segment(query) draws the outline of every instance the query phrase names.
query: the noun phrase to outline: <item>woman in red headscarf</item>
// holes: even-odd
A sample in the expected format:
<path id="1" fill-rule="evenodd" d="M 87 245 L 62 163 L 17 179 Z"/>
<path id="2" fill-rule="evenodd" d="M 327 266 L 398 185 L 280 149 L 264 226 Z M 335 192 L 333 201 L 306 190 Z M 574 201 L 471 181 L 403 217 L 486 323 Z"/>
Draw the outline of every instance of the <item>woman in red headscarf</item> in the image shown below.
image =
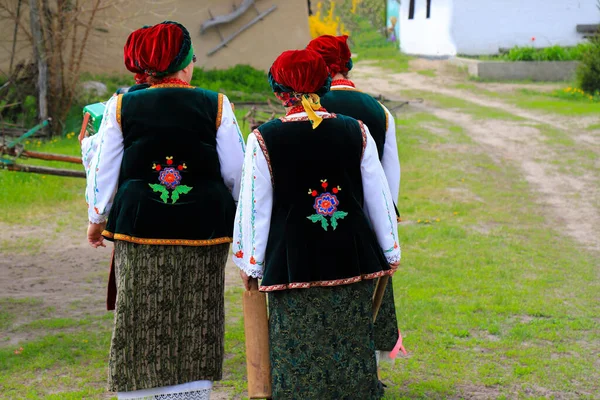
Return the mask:
<path id="1" fill-rule="evenodd" d="M 244 152 L 244 143 L 227 96 L 191 86 L 194 56 L 189 33 L 181 24 L 165 22 L 132 32 L 125 47 L 126 67 L 137 74 L 137 81 L 147 83 L 136 90 L 113 97 L 108 103 L 97 137 L 98 148 L 94 152 L 88 171 L 86 196 L 89 206 L 88 240 L 92 247 L 104 247 L 104 239 L 114 241 L 116 294 L 115 323 L 109 358 L 109 387 L 122 399 L 168 398 L 173 399 L 208 399 L 213 381 L 221 379 L 224 347 L 224 272 L 232 231 Z"/>
<path id="2" fill-rule="evenodd" d="M 330 79 L 324 60 L 319 54 L 308 50 L 284 52 L 273 64 L 269 73 L 270 85 L 287 110 L 286 117 L 263 124 L 249 136 L 234 230 L 233 261 L 240 269 L 246 289 L 257 279 L 261 279 L 259 289 L 269 295 L 269 328 L 273 399 L 379 399 L 383 393 L 377 377 L 372 320 L 373 279 L 394 273 L 401 257 L 392 197 L 377 155 L 376 146 L 366 126 L 354 119 L 328 112 L 320 103 L 320 97 L 329 91 Z"/>
<path id="3" fill-rule="evenodd" d="M 329 69 L 332 80 L 331 91 L 322 98 L 321 102 L 329 111 L 344 114 L 363 121 L 368 127 L 377 147 L 380 159 L 395 202 L 398 200 L 400 181 L 400 167 L 396 137 L 395 121 L 389 110 L 370 95 L 357 90 L 354 83 L 347 77 L 353 65 L 350 50 L 347 43 L 348 36 L 336 36 L 324 35 L 314 39 L 308 44 L 307 49 L 315 51 L 322 55 Z M 389 354 L 400 340 L 394 300 L 393 287 L 391 280 L 386 289 L 385 297 L 375 325 L 375 342 L 378 353 L 378 360 L 390 360 Z"/>

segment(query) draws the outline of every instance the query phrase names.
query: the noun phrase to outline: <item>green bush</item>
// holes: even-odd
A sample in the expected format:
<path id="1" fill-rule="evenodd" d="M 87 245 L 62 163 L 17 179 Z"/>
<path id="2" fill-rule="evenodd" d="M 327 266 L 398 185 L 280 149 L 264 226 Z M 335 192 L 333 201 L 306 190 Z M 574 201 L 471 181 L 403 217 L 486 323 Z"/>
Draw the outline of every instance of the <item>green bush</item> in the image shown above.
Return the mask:
<path id="1" fill-rule="evenodd" d="M 584 54 L 591 45 L 588 43 L 583 43 L 573 47 L 564 47 L 556 45 L 546 48 L 538 49 L 531 46 L 521 47 L 517 46 L 509 50 L 510 51 L 501 58 L 508 61 L 574 61 L 581 60 Z"/>
<path id="2" fill-rule="evenodd" d="M 596 37 L 590 40 L 590 44 L 586 50 L 582 54 L 581 62 L 577 71 L 577 80 L 580 88 L 587 93 L 599 95 L 600 91 L 600 35 L 597 35 Z"/>
<path id="3" fill-rule="evenodd" d="M 227 95 L 232 101 L 262 101 L 268 97 L 272 97 L 272 93 L 268 81 L 267 74 L 248 65 L 239 65 L 225 70 L 205 70 L 201 68 L 195 68 L 193 78 L 191 84 L 198 87 L 223 93 Z"/>

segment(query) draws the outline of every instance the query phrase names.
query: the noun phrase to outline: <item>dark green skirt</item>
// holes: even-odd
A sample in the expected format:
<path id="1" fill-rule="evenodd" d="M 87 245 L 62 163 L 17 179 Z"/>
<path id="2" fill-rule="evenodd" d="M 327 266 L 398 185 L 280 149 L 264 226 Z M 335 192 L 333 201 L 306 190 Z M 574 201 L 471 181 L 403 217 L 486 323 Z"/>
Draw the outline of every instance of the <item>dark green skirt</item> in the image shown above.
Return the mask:
<path id="1" fill-rule="evenodd" d="M 109 362 L 109 387 L 111 391 L 131 391 L 179 384 L 202 380 L 220 380 L 222 376 L 222 367 L 224 351 L 224 271 L 230 244 L 201 247 L 142 245 L 121 241 L 115 241 L 115 261 L 117 292 L 115 315 L 115 326 L 111 343 Z"/>
<path id="2" fill-rule="evenodd" d="M 377 371 L 372 319 L 373 281 L 364 281 L 358 283 L 334 287 L 321 287 L 287 290 L 269 293 L 269 322 L 270 350 L 274 400 L 300 399 L 304 400 L 343 399 L 369 400 L 382 398 L 383 391 L 377 377 Z"/>
<path id="3" fill-rule="evenodd" d="M 395 306 L 392 277 L 390 277 L 377 318 L 374 329 L 375 339 L 375 346 L 377 350 L 389 352 L 394 348 L 399 338 L 398 329 L 398 325 Z"/>

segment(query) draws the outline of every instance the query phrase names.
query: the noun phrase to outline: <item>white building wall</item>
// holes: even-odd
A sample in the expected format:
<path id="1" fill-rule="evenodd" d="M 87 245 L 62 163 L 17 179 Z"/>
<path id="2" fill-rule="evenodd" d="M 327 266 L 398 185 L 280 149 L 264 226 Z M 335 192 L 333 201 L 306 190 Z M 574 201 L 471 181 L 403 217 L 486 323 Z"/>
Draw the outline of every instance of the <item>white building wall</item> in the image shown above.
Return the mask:
<path id="1" fill-rule="evenodd" d="M 600 20 L 600 12 L 596 5 L 596 0 L 453 0 L 454 5 L 450 32 L 458 54 L 474 55 L 495 54 L 502 48 L 531 45 L 538 47 L 546 47 L 554 45 L 571 46 L 578 44 L 584 37 L 576 31 L 577 24 L 597 24 Z M 431 0 L 437 13 L 438 0 Z M 439 7 L 445 9 L 444 0 Z M 415 0 L 420 3 L 425 0 Z M 402 3 L 410 2 L 406 0 Z"/>
<path id="2" fill-rule="evenodd" d="M 453 3 L 457 0 L 432 0 L 431 18 L 426 18 L 426 0 L 415 0 L 415 12 L 414 19 L 409 20 L 409 0 L 402 0 L 400 7 L 400 15 L 399 19 L 400 29 L 400 47 L 403 52 L 409 54 L 437 57 L 442 57 L 451 56 L 456 54 L 456 48 L 450 35 L 451 22 L 453 19 Z"/>

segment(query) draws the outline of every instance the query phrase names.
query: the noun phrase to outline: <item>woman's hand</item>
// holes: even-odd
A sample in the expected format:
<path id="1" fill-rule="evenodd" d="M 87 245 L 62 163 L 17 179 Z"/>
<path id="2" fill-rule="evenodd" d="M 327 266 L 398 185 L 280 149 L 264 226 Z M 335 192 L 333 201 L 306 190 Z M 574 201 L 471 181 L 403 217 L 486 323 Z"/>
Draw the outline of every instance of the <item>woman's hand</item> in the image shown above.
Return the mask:
<path id="1" fill-rule="evenodd" d="M 244 271 L 240 269 L 240 276 L 242 279 L 245 289 L 249 291 L 249 290 L 254 289 L 258 289 L 258 280 L 257 278 L 253 278 L 247 275 Z"/>
<path id="2" fill-rule="evenodd" d="M 398 267 L 400 265 L 400 261 L 397 261 L 397 262 L 389 264 L 391 268 L 392 267 L 394 269 Z"/>
<path id="3" fill-rule="evenodd" d="M 101 235 L 106 226 L 106 222 L 98 224 L 94 223 L 90 223 L 88 227 L 87 237 L 89 243 L 91 247 L 95 248 L 102 247 L 107 247 L 103 242 L 105 238 Z"/>

